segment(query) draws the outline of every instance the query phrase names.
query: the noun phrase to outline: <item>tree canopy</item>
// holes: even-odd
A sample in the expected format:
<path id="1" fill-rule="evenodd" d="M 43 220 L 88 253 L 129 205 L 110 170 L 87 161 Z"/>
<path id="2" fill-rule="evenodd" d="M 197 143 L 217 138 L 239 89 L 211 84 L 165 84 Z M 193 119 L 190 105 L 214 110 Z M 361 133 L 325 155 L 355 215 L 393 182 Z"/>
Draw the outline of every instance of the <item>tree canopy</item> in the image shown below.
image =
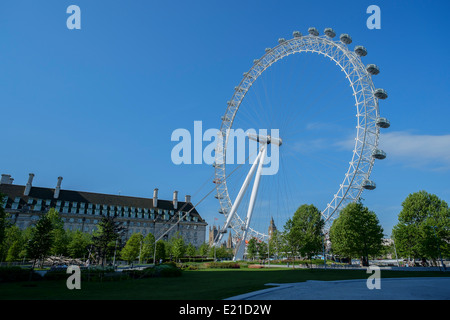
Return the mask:
<path id="1" fill-rule="evenodd" d="M 371 211 L 361 203 L 349 203 L 345 208 L 341 210 L 339 217 L 335 219 L 330 230 L 330 238 L 333 252 L 344 257 L 359 257 L 363 265 L 368 265 L 368 257 L 379 254 L 383 248 L 383 230 L 375 213 Z"/>
<path id="2" fill-rule="evenodd" d="M 286 242 L 287 248 L 294 255 L 299 254 L 299 255 L 311 258 L 313 254 L 321 250 L 323 242 L 323 238 L 322 231 L 324 224 L 320 211 L 313 205 L 308 205 L 304 204 L 297 209 L 292 218 L 288 219 L 284 227 L 284 238 Z"/>
<path id="3" fill-rule="evenodd" d="M 424 191 L 420 191 L 415 193 L 409 194 L 402 204 L 402 209 L 398 216 L 398 223 L 393 229 L 393 236 L 396 246 L 397 251 L 401 256 L 415 258 L 427 258 L 434 259 L 438 258 L 440 254 L 445 255 L 450 255 L 450 250 L 449 246 L 450 240 L 450 210 L 447 203 L 435 195 Z"/>

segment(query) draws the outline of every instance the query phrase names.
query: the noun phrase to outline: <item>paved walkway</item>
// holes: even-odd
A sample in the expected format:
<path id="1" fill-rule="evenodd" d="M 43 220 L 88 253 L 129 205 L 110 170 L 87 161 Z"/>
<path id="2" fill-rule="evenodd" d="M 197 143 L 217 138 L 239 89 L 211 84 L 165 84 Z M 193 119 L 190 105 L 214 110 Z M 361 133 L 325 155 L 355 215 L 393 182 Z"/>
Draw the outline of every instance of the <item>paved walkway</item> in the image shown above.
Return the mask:
<path id="1" fill-rule="evenodd" d="M 229 298 L 225 300 L 450 300 L 450 277 L 439 278 L 424 277 L 420 278 L 392 278 L 380 279 L 380 289 L 375 288 L 371 290 L 367 288 L 367 279 L 357 280 L 333 281 L 308 281 L 299 283 L 277 284 L 266 284 L 278 286 Z"/>

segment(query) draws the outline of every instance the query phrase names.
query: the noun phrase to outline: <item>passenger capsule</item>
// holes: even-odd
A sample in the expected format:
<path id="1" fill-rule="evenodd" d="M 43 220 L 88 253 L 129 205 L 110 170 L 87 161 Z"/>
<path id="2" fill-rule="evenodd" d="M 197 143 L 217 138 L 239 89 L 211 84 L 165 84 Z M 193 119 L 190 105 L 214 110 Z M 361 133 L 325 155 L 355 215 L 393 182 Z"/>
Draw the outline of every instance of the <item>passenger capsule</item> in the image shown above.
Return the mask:
<path id="1" fill-rule="evenodd" d="M 302 37 L 302 34 L 298 31 L 294 31 L 293 34 L 294 38 L 298 38 Z"/>
<path id="2" fill-rule="evenodd" d="M 364 180 L 362 186 L 364 189 L 369 190 L 374 190 L 376 188 L 376 184 L 372 181 L 368 180 Z"/>
<path id="3" fill-rule="evenodd" d="M 268 53 L 273 49 L 270 48 L 266 48 L 265 51 L 267 53 Z"/>
<path id="4" fill-rule="evenodd" d="M 378 149 L 374 149 L 372 153 L 372 157 L 376 159 L 380 159 L 381 160 L 386 158 L 386 153 L 382 150 Z"/>
<path id="5" fill-rule="evenodd" d="M 312 27 L 308 29 L 309 34 L 311 34 L 313 36 L 318 36 L 319 34 L 318 30 L 316 28 Z"/>
<path id="6" fill-rule="evenodd" d="M 324 32 L 326 35 L 327 36 L 330 38 L 334 38 L 336 35 L 336 34 L 332 28 L 325 28 Z"/>
<path id="7" fill-rule="evenodd" d="M 360 56 L 365 56 L 367 55 L 367 51 L 365 47 L 361 46 L 356 46 L 354 50 L 357 55 Z"/>
<path id="8" fill-rule="evenodd" d="M 376 89 L 374 92 L 374 96 L 379 99 L 386 99 L 388 97 L 387 92 L 383 89 Z"/>
<path id="9" fill-rule="evenodd" d="M 379 117 L 376 121 L 376 125 L 381 128 L 389 128 L 390 126 L 390 122 L 387 118 Z"/>
<path id="10" fill-rule="evenodd" d="M 279 44 L 282 44 L 286 42 L 286 39 L 284 38 L 279 38 L 278 40 Z"/>
<path id="11" fill-rule="evenodd" d="M 380 70 L 378 66 L 374 64 L 368 64 L 366 67 L 367 72 L 371 74 L 371 75 L 375 75 L 379 74 Z"/>
<path id="12" fill-rule="evenodd" d="M 347 34 L 341 34 L 340 39 L 341 42 L 348 45 L 349 44 L 352 42 L 352 38 Z"/>

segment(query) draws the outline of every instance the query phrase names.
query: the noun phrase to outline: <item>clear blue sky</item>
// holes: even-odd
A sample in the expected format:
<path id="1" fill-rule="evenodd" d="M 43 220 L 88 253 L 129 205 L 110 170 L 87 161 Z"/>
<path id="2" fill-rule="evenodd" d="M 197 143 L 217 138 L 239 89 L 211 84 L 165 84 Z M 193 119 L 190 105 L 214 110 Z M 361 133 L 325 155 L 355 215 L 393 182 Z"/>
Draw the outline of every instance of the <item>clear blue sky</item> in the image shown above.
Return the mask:
<path id="1" fill-rule="evenodd" d="M 0 2 L 0 95 L 2 138 L 0 157 L 0 172 L 13 175 L 16 184 L 26 184 L 29 171 L 36 174 L 34 186 L 55 187 L 58 175 L 64 177 L 62 187 L 66 189 L 147 197 L 151 197 L 154 188 L 159 187 L 161 198 L 171 199 L 173 190 L 178 190 L 181 197 L 191 193 L 194 204 L 214 186 L 209 180 L 214 170 L 208 165 L 173 165 L 170 156 L 174 144 L 170 139 L 173 130 L 183 127 L 193 132 L 193 121 L 202 120 L 204 128 L 217 128 L 234 88 L 255 59 L 263 55 L 265 48 L 275 46 L 279 37 L 290 39 L 294 29 L 306 34 L 309 27 L 314 26 L 322 33 L 324 28 L 331 27 L 339 34 L 349 33 L 355 44 L 363 44 L 370 51 L 364 62 L 378 64 L 382 71 L 374 80 L 377 86 L 387 89 L 390 97 L 381 103 L 382 114 L 390 119 L 392 126 L 383 132 L 380 145 L 388 154 L 388 159 L 376 163 L 372 176 L 377 185 L 377 190 L 363 193 L 364 203 L 377 213 L 387 235 L 396 223 L 402 202 L 409 193 L 425 189 L 450 203 L 450 93 L 450 65 L 448 61 L 450 45 L 447 40 L 449 1 L 233 1 L 154 1 L 16 0 Z M 216 200 L 211 196 L 198 209 L 209 224 L 219 223 Z M 368 30 L 366 9 L 371 3 L 381 7 L 381 30 Z M 68 30 L 66 7 L 76 3 L 81 9 L 81 30 Z M 320 188 L 311 183 L 310 188 Z"/>

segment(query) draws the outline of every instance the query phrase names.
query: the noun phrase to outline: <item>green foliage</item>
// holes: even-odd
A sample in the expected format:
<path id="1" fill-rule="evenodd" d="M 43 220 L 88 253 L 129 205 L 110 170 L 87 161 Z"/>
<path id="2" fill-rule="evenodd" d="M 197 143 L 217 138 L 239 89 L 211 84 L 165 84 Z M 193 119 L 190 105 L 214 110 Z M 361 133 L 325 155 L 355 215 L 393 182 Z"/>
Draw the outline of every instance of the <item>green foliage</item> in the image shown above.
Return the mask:
<path id="1" fill-rule="evenodd" d="M 199 248 L 199 254 L 202 256 L 207 256 L 210 248 L 208 244 L 207 243 L 203 243 Z"/>
<path id="2" fill-rule="evenodd" d="M 294 255 L 298 254 L 302 256 L 311 256 L 322 249 L 322 230 L 324 223 L 320 211 L 313 205 L 308 205 L 304 204 L 297 209 L 292 218 L 287 221 L 284 227 L 285 232 L 284 234 L 284 238 L 289 251 Z"/>
<path id="3" fill-rule="evenodd" d="M 150 260 L 153 261 L 155 246 L 155 238 L 153 234 L 149 233 L 145 237 L 143 241 L 142 251 L 141 252 L 141 260 L 144 261 L 149 262 Z"/>
<path id="4" fill-rule="evenodd" d="M 264 259 L 267 258 L 268 250 L 268 246 L 266 242 L 262 241 L 257 243 L 257 247 L 259 256 L 260 259 Z"/>
<path id="5" fill-rule="evenodd" d="M 207 268 L 211 268 L 228 269 L 239 269 L 240 267 L 241 266 L 237 263 L 233 262 L 209 262 L 211 263 L 206 263 Z"/>
<path id="6" fill-rule="evenodd" d="M 37 280 L 41 278 L 40 276 L 29 269 L 25 269 L 18 267 L 0 267 L 0 283 L 5 282 L 11 282 L 26 281 L 30 280 L 30 272 L 31 274 L 31 280 Z"/>
<path id="7" fill-rule="evenodd" d="M 122 273 L 127 274 L 131 278 L 135 279 L 139 279 L 155 277 L 178 277 L 182 275 L 182 270 L 174 264 L 168 263 L 162 264 L 150 267 L 140 270 L 127 270 Z"/>
<path id="8" fill-rule="evenodd" d="M 156 261 L 157 262 L 160 260 L 165 260 L 166 256 L 165 243 L 163 240 L 159 240 L 156 244 L 156 251 L 155 255 Z"/>
<path id="9" fill-rule="evenodd" d="M 251 238 L 248 242 L 247 247 L 247 255 L 249 259 L 255 259 L 258 253 L 257 241 L 255 238 Z"/>
<path id="10" fill-rule="evenodd" d="M 45 257 L 49 255 L 53 244 L 54 239 L 53 226 L 51 218 L 48 214 L 43 214 L 37 222 L 35 226 L 31 230 L 31 237 L 26 246 L 26 251 L 27 257 L 35 260 L 40 259 L 42 264 Z"/>
<path id="11" fill-rule="evenodd" d="M 69 242 L 67 246 L 67 250 L 70 257 L 75 258 L 82 258 L 86 257 L 88 252 L 88 248 L 92 243 L 92 236 L 88 233 L 83 232 L 78 230 L 68 233 L 69 237 Z"/>
<path id="12" fill-rule="evenodd" d="M 171 255 L 177 260 L 185 255 L 186 250 L 186 246 L 182 237 L 178 234 L 172 238 L 171 241 Z"/>
<path id="13" fill-rule="evenodd" d="M 115 272 L 112 267 L 108 267 L 104 268 L 100 267 L 101 268 L 81 268 L 81 281 L 115 281 L 120 280 L 129 279 L 129 276 L 125 273 L 119 272 Z M 47 281 L 65 281 L 71 275 L 67 273 L 67 268 L 62 268 L 60 269 L 54 269 L 46 272 L 43 278 Z"/>
<path id="14" fill-rule="evenodd" d="M 269 244 L 268 247 L 271 251 L 269 252 L 271 256 L 275 255 L 278 256 L 280 252 L 285 252 L 284 248 L 285 248 L 284 242 L 283 233 L 277 230 L 275 230 L 272 234 L 269 240 Z"/>
<path id="15" fill-rule="evenodd" d="M 8 214 L 5 211 L 3 207 L 3 201 L 4 195 L 0 193 L 0 259 L 2 259 L 3 260 L 9 247 L 5 245 L 5 243 L 6 231 L 9 226 Z"/>
<path id="16" fill-rule="evenodd" d="M 420 191 L 409 195 L 402 203 L 402 209 L 398 217 L 398 223 L 393 229 L 393 236 L 398 254 L 403 257 L 424 258 L 437 259 L 441 254 L 445 256 L 450 255 L 450 210 L 447 203 L 436 196 L 425 191 Z"/>
<path id="17" fill-rule="evenodd" d="M 133 233 L 129 239 L 127 241 L 124 247 L 121 251 L 120 254 L 121 258 L 129 263 L 130 263 L 137 259 L 139 256 L 143 242 L 144 236 L 140 233 Z"/>
<path id="18" fill-rule="evenodd" d="M 209 248 L 208 257 L 212 258 L 221 259 L 226 259 L 232 257 L 232 249 L 228 249 L 222 246 L 218 247 L 213 246 Z"/>
<path id="19" fill-rule="evenodd" d="M 4 242 L 4 247 L 7 252 L 5 261 L 10 262 L 16 261 L 20 259 L 23 255 L 24 238 L 23 233 L 15 224 L 6 229 L 6 236 Z"/>
<path id="20" fill-rule="evenodd" d="M 124 233 L 125 229 L 120 223 L 115 220 L 115 217 L 108 216 L 104 216 L 100 222 L 97 225 L 98 230 L 94 234 L 92 238 L 93 246 L 96 256 L 100 264 L 104 265 L 108 257 L 112 256 L 116 248 L 119 244 L 121 235 Z"/>
<path id="21" fill-rule="evenodd" d="M 359 257 L 364 265 L 368 265 L 368 259 L 369 255 L 374 256 L 379 254 L 383 248 L 382 242 L 383 236 L 383 230 L 375 213 L 371 211 L 360 203 L 350 203 L 341 211 L 338 218 L 334 221 L 330 231 L 330 238 L 333 252 L 344 257 Z"/>
<path id="22" fill-rule="evenodd" d="M 191 257 L 195 255 L 197 250 L 196 250 L 195 246 L 191 243 L 189 243 L 186 248 L 186 255 L 190 257 Z"/>

